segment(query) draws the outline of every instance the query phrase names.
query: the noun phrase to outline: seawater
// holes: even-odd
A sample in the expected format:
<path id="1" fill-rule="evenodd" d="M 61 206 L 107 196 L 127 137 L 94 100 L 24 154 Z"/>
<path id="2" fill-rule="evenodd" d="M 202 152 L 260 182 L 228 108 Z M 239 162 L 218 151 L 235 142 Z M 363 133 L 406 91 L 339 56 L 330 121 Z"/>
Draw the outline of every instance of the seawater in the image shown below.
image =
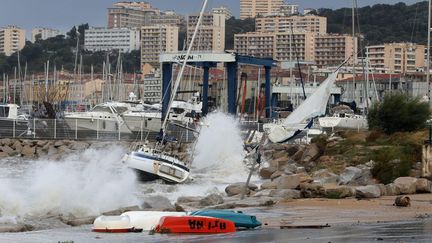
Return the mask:
<path id="1" fill-rule="evenodd" d="M 69 156 L 60 161 L 54 161 L 49 159 L 25 160 L 21 158 L 9 158 L 0 160 L 0 222 L 17 221 L 30 218 L 38 218 L 50 215 L 72 215 L 79 217 L 98 215 L 106 211 L 128 206 L 141 205 L 147 196 L 160 195 L 167 197 L 173 202 L 180 196 L 204 196 L 210 193 L 223 193 L 224 188 L 230 183 L 246 181 L 248 171 L 243 162 L 243 144 L 237 122 L 234 118 L 219 112 L 215 112 L 208 115 L 203 121 L 203 125 L 196 143 L 190 151 L 194 159 L 192 163 L 191 174 L 193 180 L 185 184 L 171 185 L 158 181 L 144 183 L 138 182 L 135 173 L 122 165 L 121 158 L 128 149 L 117 145 L 112 145 L 101 148 L 97 146 L 91 147 L 83 151 Z"/>

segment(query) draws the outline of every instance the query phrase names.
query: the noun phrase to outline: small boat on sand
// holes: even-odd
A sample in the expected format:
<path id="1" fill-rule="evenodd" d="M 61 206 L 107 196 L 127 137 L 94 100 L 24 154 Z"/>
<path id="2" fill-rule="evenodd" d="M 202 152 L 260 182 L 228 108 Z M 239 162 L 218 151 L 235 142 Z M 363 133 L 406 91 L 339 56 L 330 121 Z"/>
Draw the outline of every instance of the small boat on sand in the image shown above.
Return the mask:
<path id="1" fill-rule="evenodd" d="M 235 224 L 231 221 L 223 219 L 217 218 L 208 217 L 200 216 L 165 216 L 160 219 L 160 223 L 156 226 L 155 231 L 157 233 L 197 233 L 208 234 L 227 233 L 231 233 L 236 232 Z"/>
<path id="2" fill-rule="evenodd" d="M 154 211 L 130 211 L 122 214 L 120 215 L 123 216 L 128 216 L 130 220 L 130 224 L 136 229 L 141 229 L 144 231 L 149 231 L 155 228 L 156 226 L 159 222 L 162 217 L 167 216 L 183 216 L 187 214 L 184 212 L 176 212 Z"/>
<path id="3" fill-rule="evenodd" d="M 107 216 L 103 215 L 96 218 L 93 224 L 93 229 L 91 230 L 95 232 L 108 233 L 118 233 L 139 232 L 143 230 L 136 229 L 132 226 L 130 220 L 129 216 L 125 215 L 119 216 Z"/>
<path id="4" fill-rule="evenodd" d="M 256 217 L 252 215 L 245 214 L 240 211 L 225 210 L 209 209 L 202 209 L 204 210 L 199 210 L 191 212 L 189 215 L 194 216 L 204 216 L 218 218 L 228 220 L 234 222 L 235 226 L 238 228 L 245 228 L 250 229 L 255 228 L 262 225 L 262 223 L 256 219 Z"/>

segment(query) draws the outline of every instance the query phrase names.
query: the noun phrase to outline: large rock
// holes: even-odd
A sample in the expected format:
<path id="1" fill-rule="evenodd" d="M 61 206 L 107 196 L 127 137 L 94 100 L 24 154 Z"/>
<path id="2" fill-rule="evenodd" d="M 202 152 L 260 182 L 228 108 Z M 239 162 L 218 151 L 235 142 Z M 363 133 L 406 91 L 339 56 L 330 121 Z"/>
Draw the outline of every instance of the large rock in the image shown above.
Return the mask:
<path id="1" fill-rule="evenodd" d="M 80 151 L 87 149 L 89 146 L 89 144 L 85 142 L 79 141 L 72 141 L 69 146 L 69 148 L 73 150 Z"/>
<path id="2" fill-rule="evenodd" d="M 94 221 L 96 217 L 94 216 L 87 216 L 89 217 L 76 218 L 66 219 L 68 220 L 64 219 L 61 221 L 68 225 L 73 226 L 79 226 L 84 225 L 93 224 Z"/>
<path id="3" fill-rule="evenodd" d="M 395 186 L 399 189 L 400 194 L 412 194 L 416 193 L 416 186 L 417 178 L 409 177 L 400 177 L 395 180 L 394 181 Z"/>
<path id="4" fill-rule="evenodd" d="M 432 184 L 430 180 L 423 178 L 419 178 L 421 179 L 417 179 L 416 184 L 416 192 L 419 193 L 428 193 L 432 192 Z"/>
<path id="5" fill-rule="evenodd" d="M 356 187 L 356 197 L 359 198 L 377 198 L 381 196 L 381 191 L 379 187 L 375 185 L 370 185 L 366 186 L 362 186 Z"/>
<path id="6" fill-rule="evenodd" d="M 21 152 L 23 147 L 20 141 L 18 140 L 16 140 L 12 146 L 12 148 L 14 148 L 16 152 L 20 153 Z"/>
<path id="7" fill-rule="evenodd" d="M 362 170 L 358 168 L 350 166 L 351 167 L 346 167 L 344 171 L 340 174 L 339 180 L 339 184 L 341 185 L 352 184 L 356 179 L 360 178 L 362 174 Z"/>
<path id="8" fill-rule="evenodd" d="M 301 183 L 299 187 L 300 187 L 300 189 L 302 197 L 307 198 L 312 198 L 321 197 L 325 196 L 325 189 L 322 185 L 313 183 L 312 184 L 308 183 Z"/>
<path id="9" fill-rule="evenodd" d="M 298 187 L 300 183 L 300 176 L 295 174 L 293 175 L 285 175 L 278 178 L 277 187 L 277 189 L 294 189 Z"/>
<path id="10" fill-rule="evenodd" d="M 302 158 L 304 153 L 304 149 L 302 148 L 300 148 L 292 157 L 293 160 L 297 162 L 300 162 L 301 158 Z"/>
<path id="11" fill-rule="evenodd" d="M 232 196 L 240 194 L 245 190 L 245 183 L 235 183 L 230 185 L 225 188 L 225 192 L 226 192 L 228 196 Z M 249 194 L 251 190 L 256 190 L 258 187 L 255 185 L 251 183 L 250 182 L 246 191 L 246 195 L 248 195 Z"/>
<path id="12" fill-rule="evenodd" d="M 10 146 L 14 143 L 13 142 L 11 139 L 7 138 L 2 138 L 4 139 L 0 139 L 0 144 Z"/>
<path id="13" fill-rule="evenodd" d="M 38 140 L 36 145 L 39 147 L 44 147 L 47 143 L 48 145 L 48 141 L 46 140 Z"/>
<path id="14" fill-rule="evenodd" d="M 7 145 L 3 145 L 5 146 L 0 147 L 1 150 L 6 153 L 10 155 L 12 155 L 17 152 L 13 151 L 15 150 L 13 149 Z"/>
<path id="15" fill-rule="evenodd" d="M 0 152 L 0 158 L 5 158 L 10 156 L 8 154 L 4 152 Z"/>
<path id="16" fill-rule="evenodd" d="M 284 151 L 284 153 L 286 148 L 284 144 L 277 143 L 273 143 L 271 144 L 269 149 L 271 149 L 275 151 L 283 151 Z"/>
<path id="17" fill-rule="evenodd" d="M 103 212 L 102 214 L 106 216 L 114 216 L 119 215 L 125 212 L 132 211 L 139 211 L 141 210 L 139 206 L 135 205 L 134 206 L 122 207 L 114 210 Z M 67 217 L 70 219 L 76 218 L 73 216 L 74 215 Z"/>
<path id="18" fill-rule="evenodd" d="M 22 150 L 21 153 L 24 157 L 34 157 L 36 150 L 35 152 L 35 147 L 30 147 L 29 145 L 25 145 Z"/>
<path id="19" fill-rule="evenodd" d="M 277 171 L 273 173 L 270 177 L 271 180 L 273 180 L 285 174 L 283 173 L 285 172 L 279 171 Z"/>
<path id="20" fill-rule="evenodd" d="M 17 223 L 15 224 L 0 224 L 0 233 L 13 232 L 15 233 L 18 232 L 32 231 L 34 228 L 33 226 L 26 224 L 21 223 Z"/>
<path id="21" fill-rule="evenodd" d="M 273 159 L 286 158 L 288 157 L 288 153 L 287 152 L 283 150 L 284 151 L 278 151 L 273 154 Z"/>
<path id="22" fill-rule="evenodd" d="M 273 190 L 271 189 L 266 189 L 259 191 L 252 196 L 254 197 L 269 197 L 270 193 Z"/>
<path id="23" fill-rule="evenodd" d="M 313 182 L 313 178 L 306 173 L 299 173 L 297 174 L 300 178 L 298 179 L 300 179 L 300 183 L 309 183 Z"/>
<path id="24" fill-rule="evenodd" d="M 202 198 L 203 197 L 191 196 L 182 196 L 177 199 L 177 203 L 183 204 L 184 203 L 199 202 Z"/>
<path id="25" fill-rule="evenodd" d="M 293 156 L 294 155 L 300 150 L 300 146 L 296 144 L 292 145 L 287 145 L 286 149 L 286 153 L 287 152 L 289 156 Z"/>
<path id="26" fill-rule="evenodd" d="M 326 169 L 320 169 L 322 170 L 315 171 L 312 175 L 314 182 L 322 184 L 337 184 L 339 180 L 339 176 L 331 172 L 330 172 Z"/>
<path id="27" fill-rule="evenodd" d="M 304 163 L 308 163 L 308 162 L 316 160 L 320 155 L 320 151 L 317 145 L 313 143 L 308 146 L 304 152 L 301 161 Z"/>
<path id="28" fill-rule="evenodd" d="M 259 170 L 259 174 L 262 179 L 270 179 L 273 173 L 274 173 L 278 170 L 276 169 L 278 168 L 271 166 L 267 167 L 264 167 Z"/>
<path id="29" fill-rule="evenodd" d="M 280 169 L 283 170 L 285 174 L 289 175 L 294 174 L 298 173 L 297 172 L 297 167 L 295 163 L 291 163 L 287 164 Z"/>
<path id="30" fill-rule="evenodd" d="M 262 183 L 260 188 L 263 189 L 276 189 L 277 187 L 277 181 L 266 181 Z"/>
<path id="31" fill-rule="evenodd" d="M 269 196 L 272 197 L 276 197 L 286 199 L 296 199 L 301 198 L 301 194 L 299 190 L 287 189 L 274 189 L 269 192 Z"/>
<path id="32" fill-rule="evenodd" d="M 62 140 L 57 140 L 56 142 L 55 140 L 54 147 L 56 147 L 57 148 L 65 145 L 65 142 Z"/>
<path id="33" fill-rule="evenodd" d="M 388 196 L 395 196 L 400 194 L 400 190 L 399 189 L 394 183 L 390 183 L 390 184 L 385 185 L 386 190 L 385 195 Z"/>
<path id="34" fill-rule="evenodd" d="M 224 203 L 224 200 L 222 196 L 218 194 L 214 193 L 213 193 L 200 200 L 199 203 L 200 206 L 211 206 L 220 204 Z"/>
<path id="35" fill-rule="evenodd" d="M 163 196 L 157 195 L 159 196 L 150 196 L 143 198 L 144 202 L 142 206 L 142 208 L 146 210 L 165 211 L 175 211 L 175 206 L 171 203 L 169 199 Z"/>
<path id="36" fill-rule="evenodd" d="M 334 198 L 334 199 L 350 197 L 355 196 L 356 190 L 353 188 L 349 186 L 326 186 L 324 187 L 325 191 L 325 197 L 330 198 Z"/>

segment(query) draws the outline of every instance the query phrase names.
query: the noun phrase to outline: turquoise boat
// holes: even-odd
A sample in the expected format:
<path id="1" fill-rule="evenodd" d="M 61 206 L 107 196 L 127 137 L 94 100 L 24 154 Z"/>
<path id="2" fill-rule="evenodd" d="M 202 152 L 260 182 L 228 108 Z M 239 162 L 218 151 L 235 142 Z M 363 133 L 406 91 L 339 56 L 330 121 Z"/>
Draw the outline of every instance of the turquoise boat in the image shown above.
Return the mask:
<path id="1" fill-rule="evenodd" d="M 239 228 L 245 228 L 250 229 L 255 228 L 262 225 L 262 223 L 256 219 L 256 217 L 252 215 L 244 214 L 240 211 L 225 210 L 209 209 L 202 209 L 204 210 L 199 210 L 191 212 L 189 215 L 200 216 L 206 216 L 210 217 L 219 218 L 232 221 L 238 229 Z"/>

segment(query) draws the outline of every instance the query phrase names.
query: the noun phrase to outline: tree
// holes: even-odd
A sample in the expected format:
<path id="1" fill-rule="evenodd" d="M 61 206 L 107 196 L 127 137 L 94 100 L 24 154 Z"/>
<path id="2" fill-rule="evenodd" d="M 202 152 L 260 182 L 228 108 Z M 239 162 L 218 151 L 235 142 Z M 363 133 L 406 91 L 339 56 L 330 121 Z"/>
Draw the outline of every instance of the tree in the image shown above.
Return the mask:
<path id="1" fill-rule="evenodd" d="M 369 129 L 375 129 L 380 130 L 388 134 L 392 134 L 396 132 L 409 132 L 418 130 L 425 127 L 426 121 L 430 118 L 431 112 L 429 108 L 429 104 L 427 102 L 423 102 L 418 98 L 412 98 L 404 94 L 398 93 L 386 95 L 382 103 L 379 104 L 375 104 L 373 108 L 369 110 L 368 121 Z"/>

